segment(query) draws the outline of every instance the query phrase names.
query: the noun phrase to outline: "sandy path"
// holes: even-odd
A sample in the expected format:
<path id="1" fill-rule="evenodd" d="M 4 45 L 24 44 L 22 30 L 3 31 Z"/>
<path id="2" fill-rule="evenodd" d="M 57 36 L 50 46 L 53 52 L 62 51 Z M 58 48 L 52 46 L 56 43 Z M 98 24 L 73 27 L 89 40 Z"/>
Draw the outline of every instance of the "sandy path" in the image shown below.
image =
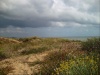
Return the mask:
<path id="1" fill-rule="evenodd" d="M 40 65 L 39 64 L 33 65 L 35 66 L 30 66 L 29 63 L 33 63 L 37 61 L 43 61 L 44 57 L 51 51 L 47 51 L 42 53 L 37 54 L 33 54 L 22 56 L 11 58 L 0 61 L 0 67 L 7 67 L 8 66 L 13 68 L 13 69 L 10 74 L 9 72 L 8 75 L 34 75 L 35 72 L 38 72 L 38 69 L 40 69 Z"/>

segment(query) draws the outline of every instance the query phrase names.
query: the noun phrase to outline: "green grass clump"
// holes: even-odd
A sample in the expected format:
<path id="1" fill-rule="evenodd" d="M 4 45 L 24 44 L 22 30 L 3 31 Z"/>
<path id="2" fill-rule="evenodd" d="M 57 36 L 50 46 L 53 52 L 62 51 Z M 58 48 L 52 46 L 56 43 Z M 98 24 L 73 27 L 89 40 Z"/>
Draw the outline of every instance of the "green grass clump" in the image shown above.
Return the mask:
<path id="1" fill-rule="evenodd" d="M 60 65 L 61 66 L 53 70 L 56 71 L 51 74 L 54 75 L 99 75 L 99 69 L 100 65 L 99 64 L 100 60 L 99 56 L 93 56 L 93 54 L 91 55 L 87 55 L 83 57 L 79 57 L 74 59 L 70 59 L 69 61 L 62 61 Z"/>
<path id="2" fill-rule="evenodd" d="M 86 40 L 88 41 L 82 42 L 82 48 L 83 50 L 92 51 L 97 50 L 100 54 L 100 38 L 92 38 L 90 39 Z"/>
<path id="3" fill-rule="evenodd" d="M 0 51 L 0 60 L 2 60 L 6 58 L 6 55 Z"/>
<path id="4" fill-rule="evenodd" d="M 14 68 L 13 68 L 9 66 L 5 67 L 0 68 L 0 75 L 6 75 L 11 72 Z"/>
<path id="5" fill-rule="evenodd" d="M 20 54 L 25 55 L 36 53 L 40 53 L 45 51 L 49 49 L 46 47 L 40 47 L 38 48 L 34 48 L 30 50 L 25 50 Z"/>
<path id="6" fill-rule="evenodd" d="M 0 60 L 7 58 L 5 57 L 7 56 L 3 53 L 3 49 L 0 49 Z"/>

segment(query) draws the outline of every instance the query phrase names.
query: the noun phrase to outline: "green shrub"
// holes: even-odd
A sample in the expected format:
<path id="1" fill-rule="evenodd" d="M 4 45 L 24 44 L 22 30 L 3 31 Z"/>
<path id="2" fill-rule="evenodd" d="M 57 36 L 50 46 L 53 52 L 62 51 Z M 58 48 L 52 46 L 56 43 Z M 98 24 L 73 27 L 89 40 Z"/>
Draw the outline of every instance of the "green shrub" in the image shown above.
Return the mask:
<path id="1" fill-rule="evenodd" d="M 29 54 L 36 53 L 40 53 L 45 51 L 49 49 L 46 47 L 41 47 L 39 48 L 34 48 L 30 50 L 25 50 L 20 54 L 28 55 Z"/>
<path id="2" fill-rule="evenodd" d="M 88 56 L 89 55 L 87 55 L 83 57 L 79 57 L 74 59 L 72 59 L 68 61 L 62 61 L 60 65 L 61 66 L 53 70 L 56 71 L 51 74 L 54 75 L 99 75 L 99 69 L 100 65 L 99 64 L 100 60 L 99 56 L 95 56 L 92 54 Z M 96 55 L 98 55 L 97 53 Z"/>
<path id="3" fill-rule="evenodd" d="M 7 58 L 6 57 L 6 55 L 4 53 L 0 52 L 0 60 Z"/>
<path id="4" fill-rule="evenodd" d="M 0 49 L 0 60 L 7 58 L 5 57 L 7 56 L 3 53 L 3 49 Z"/>
<path id="5" fill-rule="evenodd" d="M 93 38 L 89 39 L 87 41 L 83 42 L 82 43 L 82 50 L 93 51 L 94 50 L 98 50 L 96 51 L 100 52 L 100 38 Z"/>

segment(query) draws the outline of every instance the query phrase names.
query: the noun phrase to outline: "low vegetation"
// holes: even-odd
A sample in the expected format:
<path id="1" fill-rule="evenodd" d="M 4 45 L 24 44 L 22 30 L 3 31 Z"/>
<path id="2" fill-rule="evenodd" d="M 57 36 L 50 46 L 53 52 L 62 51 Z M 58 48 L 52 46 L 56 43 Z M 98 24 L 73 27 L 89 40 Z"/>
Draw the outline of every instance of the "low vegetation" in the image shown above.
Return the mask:
<path id="1" fill-rule="evenodd" d="M 40 47 L 38 48 L 34 48 L 29 50 L 25 50 L 20 53 L 23 55 L 34 54 L 43 52 L 48 50 L 48 48 L 46 47 Z"/>
<path id="2" fill-rule="evenodd" d="M 30 67 L 31 66 L 40 65 L 41 69 L 38 70 L 40 71 L 34 74 L 37 75 L 81 75 L 99 75 L 100 65 L 99 66 L 100 58 L 100 38 L 95 38 L 87 39 L 87 41 L 72 40 L 57 38 L 46 38 L 33 37 L 29 38 L 13 38 L 9 40 L 9 38 L 1 38 L 0 45 L 0 61 L 6 59 L 15 57 L 19 56 L 24 56 L 32 54 L 36 54 L 43 53 L 47 51 L 50 51 L 45 57 L 43 61 L 41 61 L 39 60 L 34 62 L 28 63 Z M 10 72 L 9 67 L 5 68 L 7 69 L 3 68 L 0 68 L 0 75 L 5 75 Z M 5 72 L 4 70 L 5 69 Z"/>
<path id="3" fill-rule="evenodd" d="M 84 75 L 99 75 L 100 66 L 99 61 L 100 63 L 100 54 L 97 52 L 100 51 L 100 47 L 99 49 L 100 45 L 99 42 L 100 42 L 99 38 L 91 38 L 93 39 L 88 39 L 88 40 L 84 42 L 80 42 L 82 43 L 81 46 L 82 50 L 78 51 L 77 52 L 76 54 L 75 51 L 77 50 L 69 50 L 71 51 L 65 50 L 60 50 L 52 53 L 47 56 L 44 62 L 43 64 L 42 62 L 42 68 L 40 72 L 41 73 L 35 74 L 38 75 L 81 75 L 79 74 Z M 84 50 L 84 51 L 82 54 L 81 52 Z M 80 54 L 77 54 L 78 53 Z"/>
<path id="4" fill-rule="evenodd" d="M 98 51 L 100 54 L 100 38 L 90 38 L 92 39 L 87 39 L 87 41 L 83 42 L 82 43 L 82 49 L 85 50 L 89 51 L 89 52 L 97 50 L 95 51 Z"/>
<path id="5" fill-rule="evenodd" d="M 0 75 L 6 75 L 12 71 L 14 69 L 12 67 L 8 66 L 6 67 L 0 67 Z"/>
<path id="6" fill-rule="evenodd" d="M 52 75 L 81 75 L 79 74 L 84 75 L 99 75 L 99 61 L 100 63 L 99 59 L 100 61 L 99 56 L 96 56 L 96 57 L 92 55 L 87 55 L 85 56 L 73 58 L 67 61 L 61 61 L 61 62 L 58 68 L 55 68 L 54 73 L 53 71 Z"/>

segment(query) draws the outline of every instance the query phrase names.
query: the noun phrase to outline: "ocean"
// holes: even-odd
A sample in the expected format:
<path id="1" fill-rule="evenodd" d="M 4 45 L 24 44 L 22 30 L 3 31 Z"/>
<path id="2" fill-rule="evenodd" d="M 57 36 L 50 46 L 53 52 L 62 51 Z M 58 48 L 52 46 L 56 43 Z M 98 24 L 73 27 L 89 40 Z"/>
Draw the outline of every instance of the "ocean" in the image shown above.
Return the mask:
<path id="1" fill-rule="evenodd" d="M 87 39 L 94 38 L 99 38 L 100 36 L 76 36 L 78 37 L 74 36 L 76 37 L 72 36 L 74 37 L 62 37 L 65 39 L 73 40 L 77 40 L 86 41 Z"/>

